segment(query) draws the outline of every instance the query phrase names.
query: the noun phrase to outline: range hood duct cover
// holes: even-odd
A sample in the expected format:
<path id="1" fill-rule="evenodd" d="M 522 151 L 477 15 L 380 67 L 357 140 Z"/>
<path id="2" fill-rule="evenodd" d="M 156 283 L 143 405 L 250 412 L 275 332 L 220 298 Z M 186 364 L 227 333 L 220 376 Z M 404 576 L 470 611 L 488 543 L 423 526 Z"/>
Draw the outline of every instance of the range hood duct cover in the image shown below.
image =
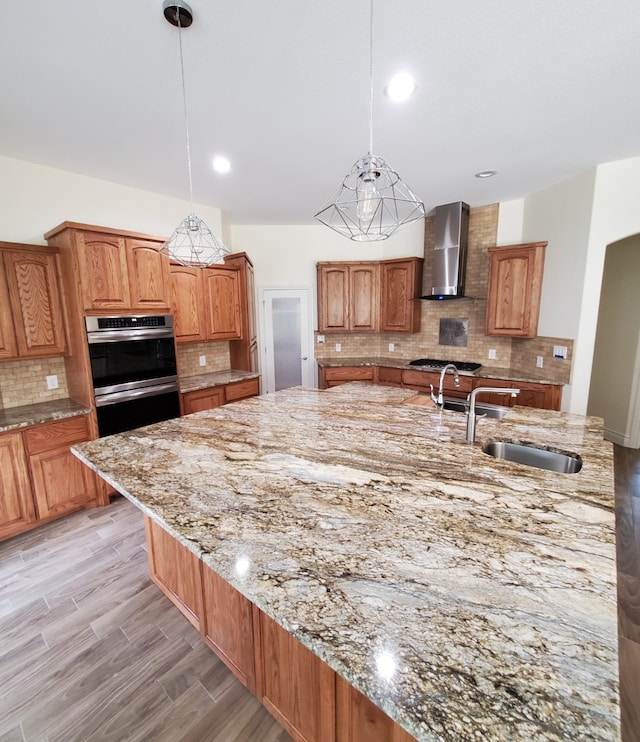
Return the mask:
<path id="1" fill-rule="evenodd" d="M 435 231 L 435 246 L 431 255 L 432 277 L 430 292 L 420 298 L 428 300 L 440 300 L 464 298 L 466 263 L 468 240 L 470 207 L 462 201 L 436 207 L 434 223 Z"/>

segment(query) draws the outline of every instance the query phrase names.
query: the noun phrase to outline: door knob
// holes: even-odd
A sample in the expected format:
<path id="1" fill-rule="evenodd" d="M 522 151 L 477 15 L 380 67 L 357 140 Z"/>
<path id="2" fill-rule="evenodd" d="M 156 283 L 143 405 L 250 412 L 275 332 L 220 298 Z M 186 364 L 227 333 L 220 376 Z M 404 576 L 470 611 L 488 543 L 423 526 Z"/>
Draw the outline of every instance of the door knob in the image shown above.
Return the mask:
<path id="1" fill-rule="evenodd" d="M 308 357 L 304 356 L 306 357 L 302 357 L 299 359 L 305 361 L 308 360 Z"/>

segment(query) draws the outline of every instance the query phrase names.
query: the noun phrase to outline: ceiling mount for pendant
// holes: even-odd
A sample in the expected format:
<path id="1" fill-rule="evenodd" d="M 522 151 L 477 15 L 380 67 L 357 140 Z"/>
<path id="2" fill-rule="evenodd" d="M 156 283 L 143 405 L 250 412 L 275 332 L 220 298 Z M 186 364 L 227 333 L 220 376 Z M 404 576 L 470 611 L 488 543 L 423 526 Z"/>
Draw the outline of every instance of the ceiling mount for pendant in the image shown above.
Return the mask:
<path id="1" fill-rule="evenodd" d="M 165 19 L 174 26 L 184 28 L 188 28 L 193 23 L 193 14 L 189 5 L 181 0 L 165 0 L 163 4 L 163 10 Z"/>

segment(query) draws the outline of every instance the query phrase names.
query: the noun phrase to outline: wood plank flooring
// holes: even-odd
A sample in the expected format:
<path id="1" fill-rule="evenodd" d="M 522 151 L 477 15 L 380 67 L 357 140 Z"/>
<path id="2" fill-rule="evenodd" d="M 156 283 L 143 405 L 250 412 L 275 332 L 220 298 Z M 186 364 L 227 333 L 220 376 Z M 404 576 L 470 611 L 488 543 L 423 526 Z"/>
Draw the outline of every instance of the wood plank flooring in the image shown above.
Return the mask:
<path id="1" fill-rule="evenodd" d="M 169 742 L 290 742 L 290 737 L 204 644 L 199 634 L 149 580 L 142 514 L 124 498 L 117 498 L 109 507 L 81 512 L 0 544 L 0 742 L 138 741 Z"/>
<path id="2" fill-rule="evenodd" d="M 141 513 L 125 499 L 119 497 L 107 508 L 84 511 L 0 544 L 0 742 L 138 741 L 163 742 L 289 742 L 290 738 L 203 643 L 198 633 L 149 580 Z M 619 609 L 620 687 L 623 742 L 640 742 L 640 451 L 615 446 L 615 471 Z"/>

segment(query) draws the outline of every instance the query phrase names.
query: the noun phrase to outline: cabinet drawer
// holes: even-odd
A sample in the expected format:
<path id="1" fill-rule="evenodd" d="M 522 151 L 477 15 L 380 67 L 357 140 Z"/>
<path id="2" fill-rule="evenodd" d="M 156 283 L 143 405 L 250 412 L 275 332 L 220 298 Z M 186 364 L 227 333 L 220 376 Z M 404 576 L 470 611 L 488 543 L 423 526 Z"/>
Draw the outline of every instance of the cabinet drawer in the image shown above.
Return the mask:
<path id="1" fill-rule="evenodd" d="M 378 384 L 398 386 L 402 386 L 402 369 L 386 367 L 380 367 L 378 370 Z"/>
<path id="2" fill-rule="evenodd" d="M 54 422 L 41 424 L 28 429 L 23 434 L 26 447 L 29 454 L 37 453 L 85 441 L 90 439 L 87 416 L 81 415 Z"/>
<path id="3" fill-rule="evenodd" d="M 369 380 L 373 380 L 373 367 L 369 366 L 365 366 L 361 367 L 340 367 L 324 368 L 324 377 L 326 381 L 348 381 Z"/>
<path id="4" fill-rule="evenodd" d="M 404 384 L 410 386 L 416 386 L 427 388 L 432 383 L 436 391 L 440 381 L 440 374 L 435 372 L 431 372 L 408 370 L 402 371 L 402 379 Z M 456 387 L 454 383 L 454 378 L 452 374 L 448 373 L 445 375 L 443 387 L 446 392 L 455 392 L 466 395 L 473 389 L 475 378 L 470 376 L 459 375 L 460 384 Z"/>
<path id="5" fill-rule="evenodd" d="M 248 397 L 259 395 L 259 379 L 256 378 L 245 381 L 230 384 L 225 387 L 225 397 L 227 402 L 236 401 Z"/>

